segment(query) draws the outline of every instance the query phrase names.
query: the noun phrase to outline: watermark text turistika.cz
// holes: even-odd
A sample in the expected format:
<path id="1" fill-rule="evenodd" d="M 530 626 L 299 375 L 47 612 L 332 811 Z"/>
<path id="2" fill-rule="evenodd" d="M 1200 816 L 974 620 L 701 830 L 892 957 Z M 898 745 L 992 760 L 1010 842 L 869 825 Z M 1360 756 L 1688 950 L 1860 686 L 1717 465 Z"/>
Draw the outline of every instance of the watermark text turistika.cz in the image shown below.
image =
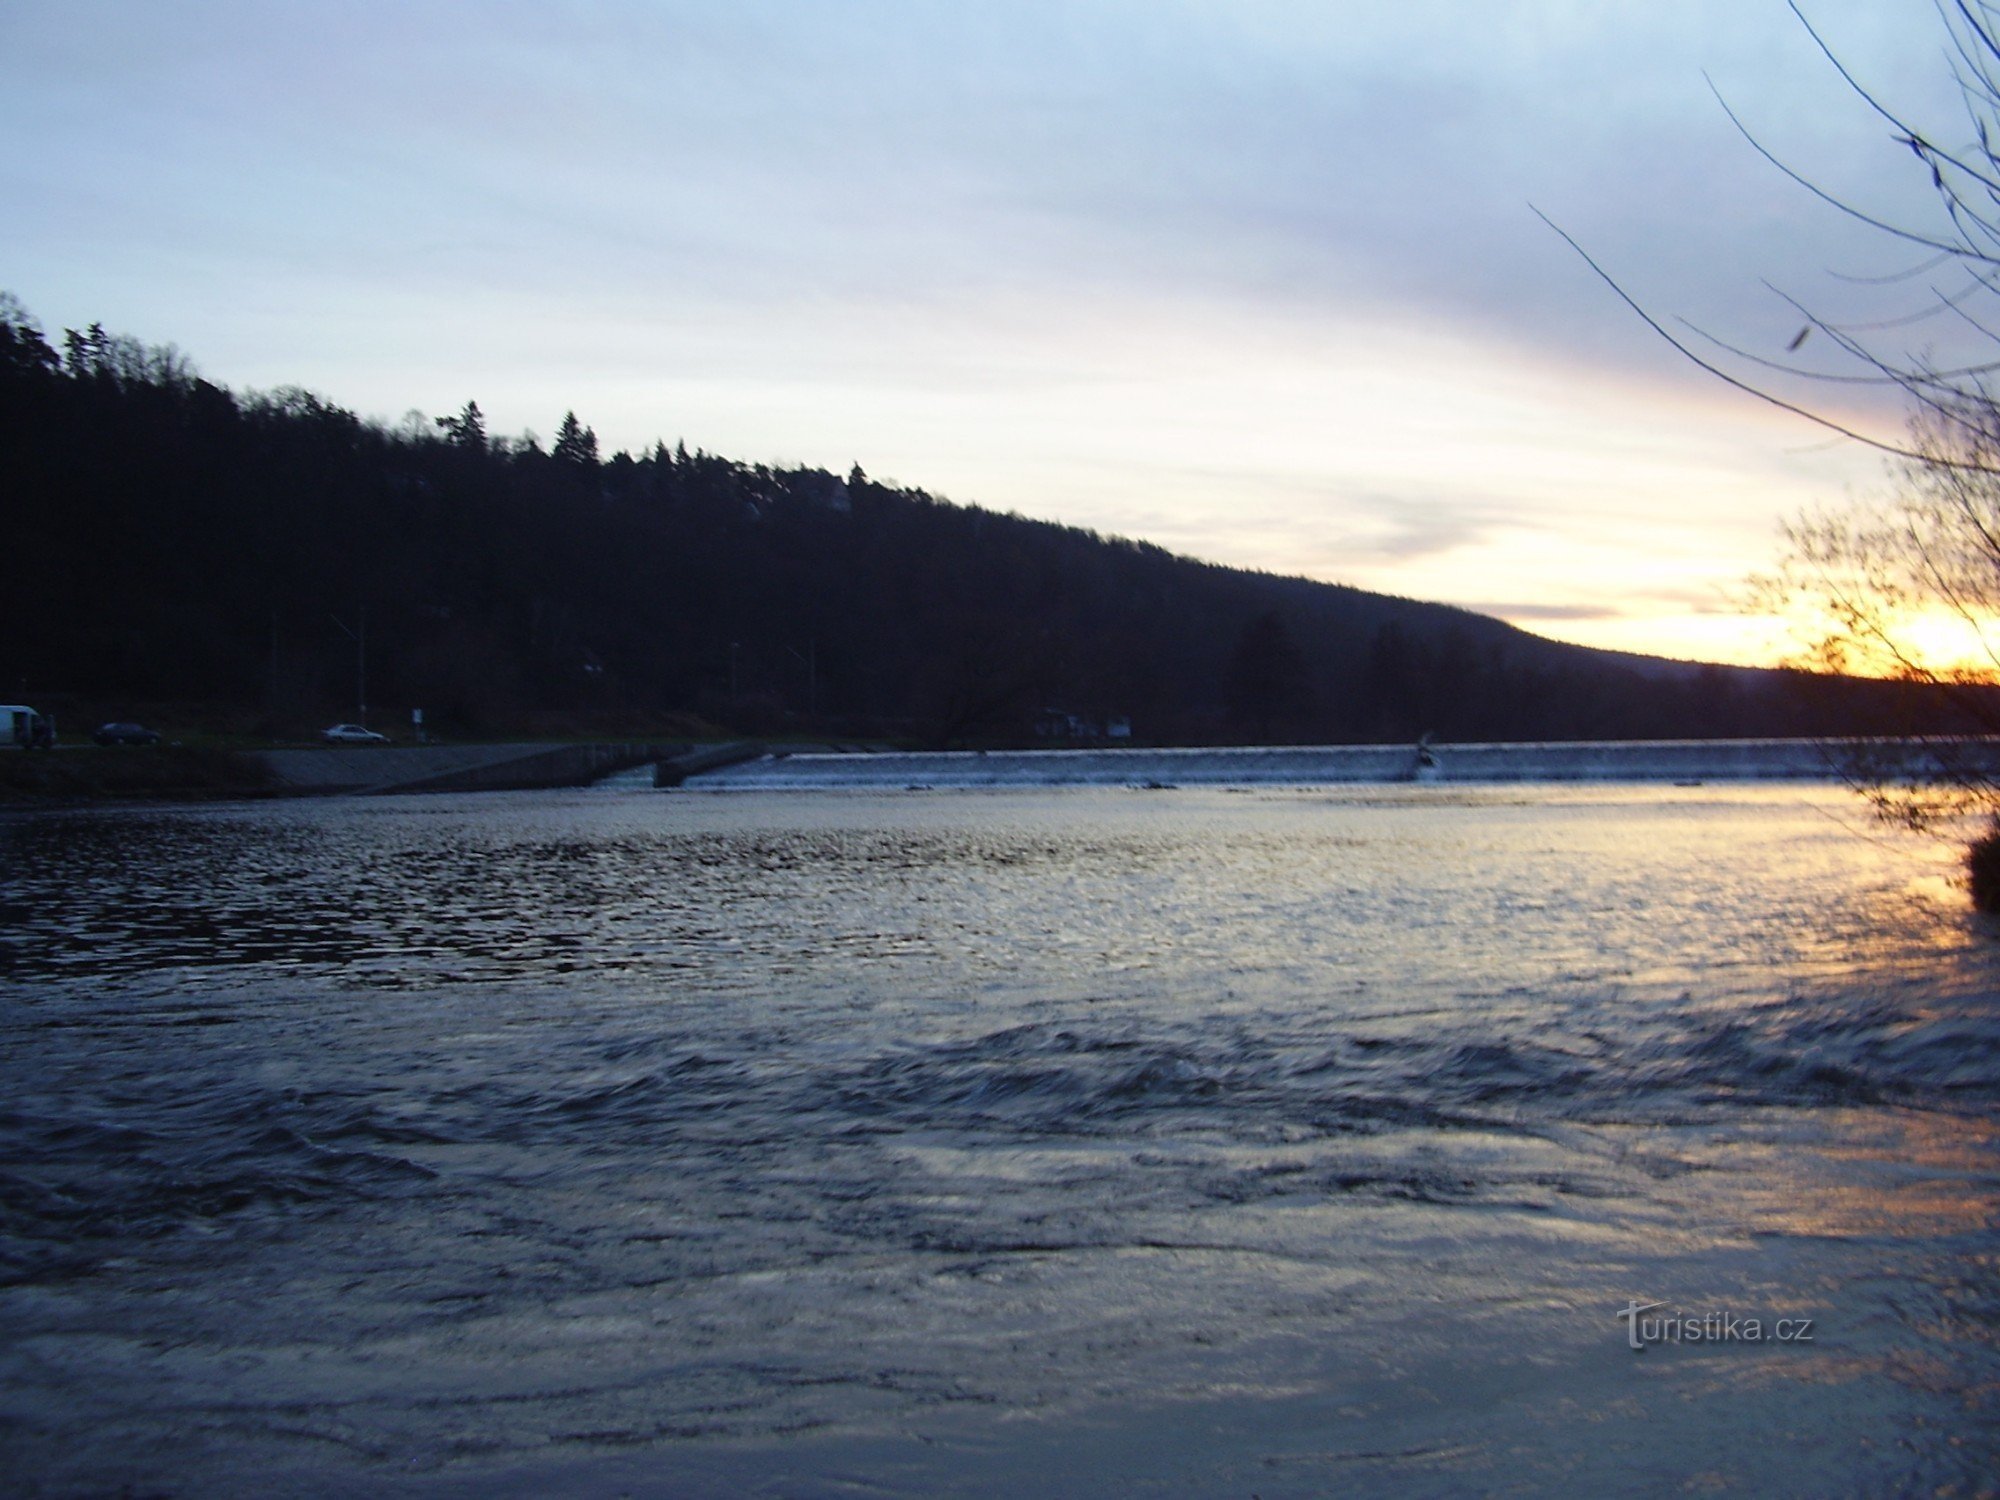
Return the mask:
<path id="1" fill-rule="evenodd" d="M 1615 1315 L 1626 1324 L 1629 1348 L 1638 1351 L 1655 1344 L 1682 1344 L 1744 1342 L 1813 1343 L 1814 1319 L 1801 1317 L 1769 1319 L 1714 1310 L 1698 1316 L 1683 1315 L 1667 1310 L 1671 1305 L 1661 1300 L 1642 1304 L 1633 1299 Z"/>

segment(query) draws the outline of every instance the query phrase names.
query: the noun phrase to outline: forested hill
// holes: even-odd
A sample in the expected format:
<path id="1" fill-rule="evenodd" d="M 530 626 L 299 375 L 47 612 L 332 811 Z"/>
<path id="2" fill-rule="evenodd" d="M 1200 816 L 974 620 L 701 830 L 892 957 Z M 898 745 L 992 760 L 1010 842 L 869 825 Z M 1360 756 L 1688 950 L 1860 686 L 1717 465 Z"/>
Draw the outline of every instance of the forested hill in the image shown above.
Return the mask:
<path id="1" fill-rule="evenodd" d="M 747 464 L 680 448 L 600 455 L 594 434 L 570 417 L 550 447 L 488 435 L 475 403 L 452 417 L 383 427 L 301 389 L 239 395 L 197 377 L 179 354 L 91 328 L 52 345 L 18 304 L 0 299 L 0 457 L 7 570 L 0 692 L 32 702 L 184 703 L 285 734 L 354 714 L 360 665 L 375 721 L 393 729 L 420 706 L 434 728 L 465 733 L 637 730 L 686 712 L 739 732 L 901 736 L 930 743 L 1032 743 L 1128 717 L 1137 741 L 1159 743 L 1612 737 L 1805 733 L 1875 727 L 1894 690 L 1819 680 L 1788 691 L 1781 675 L 1659 667 L 1551 643 L 1466 611 L 1182 559 L 1153 546 L 967 506 L 851 474 Z"/>

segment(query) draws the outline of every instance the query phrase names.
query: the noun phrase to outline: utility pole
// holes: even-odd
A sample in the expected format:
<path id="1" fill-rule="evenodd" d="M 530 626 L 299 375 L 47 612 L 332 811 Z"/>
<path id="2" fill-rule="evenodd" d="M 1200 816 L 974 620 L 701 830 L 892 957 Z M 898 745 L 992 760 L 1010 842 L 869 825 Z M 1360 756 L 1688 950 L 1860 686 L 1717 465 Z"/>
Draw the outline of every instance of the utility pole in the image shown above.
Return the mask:
<path id="1" fill-rule="evenodd" d="M 366 728 L 367 702 L 365 668 L 366 630 L 365 604 L 358 606 L 357 628 L 351 629 L 336 616 L 330 616 L 338 628 L 356 642 L 357 698 L 357 722 Z"/>
<path id="2" fill-rule="evenodd" d="M 809 716 L 817 716 L 816 640 L 809 638 L 807 654 L 802 655 L 793 647 L 787 645 L 786 650 L 807 669 L 809 694 Z"/>

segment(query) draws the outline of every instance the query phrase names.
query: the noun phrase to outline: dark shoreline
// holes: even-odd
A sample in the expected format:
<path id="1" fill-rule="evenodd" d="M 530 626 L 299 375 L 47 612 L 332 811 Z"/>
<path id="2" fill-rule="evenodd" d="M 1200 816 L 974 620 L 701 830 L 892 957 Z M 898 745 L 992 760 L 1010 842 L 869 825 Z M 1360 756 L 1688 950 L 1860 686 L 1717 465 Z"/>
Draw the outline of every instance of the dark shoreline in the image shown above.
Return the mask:
<path id="1" fill-rule="evenodd" d="M 124 804 L 136 801 L 197 801 L 425 791 L 525 790 L 584 785 L 616 771 L 646 764 L 702 758 L 685 742 L 608 741 L 570 744 L 540 742 L 469 745 L 239 749 L 175 746 L 100 748 L 83 746 L 0 755 L 0 806 Z"/>
<path id="2" fill-rule="evenodd" d="M 265 797 L 286 794 L 269 766 L 252 753 L 204 747 L 159 746 L 19 752 L 0 755 L 0 806 L 24 807 L 152 800 L 199 801 Z"/>

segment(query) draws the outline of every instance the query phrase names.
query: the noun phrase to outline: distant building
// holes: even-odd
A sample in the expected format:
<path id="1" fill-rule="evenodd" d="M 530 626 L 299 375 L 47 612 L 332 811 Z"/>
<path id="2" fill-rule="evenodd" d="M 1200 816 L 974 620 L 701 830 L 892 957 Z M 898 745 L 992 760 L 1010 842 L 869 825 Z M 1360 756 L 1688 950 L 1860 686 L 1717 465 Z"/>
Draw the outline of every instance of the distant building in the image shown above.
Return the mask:
<path id="1" fill-rule="evenodd" d="M 22 748 L 52 748 L 56 741 L 55 724 L 53 718 L 26 705 L 0 705 L 0 745 Z"/>
<path id="2" fill-rule="evenodd" d="M 1130 716 L 1122 714 L 1104 715 L 1077 712 L 1060 708 L 1043 708 L 1036 714 L 1032 729 L 1037 738 L 1073 744 L 1093 744 L 1130 741 L 1133 733 Z"/>

